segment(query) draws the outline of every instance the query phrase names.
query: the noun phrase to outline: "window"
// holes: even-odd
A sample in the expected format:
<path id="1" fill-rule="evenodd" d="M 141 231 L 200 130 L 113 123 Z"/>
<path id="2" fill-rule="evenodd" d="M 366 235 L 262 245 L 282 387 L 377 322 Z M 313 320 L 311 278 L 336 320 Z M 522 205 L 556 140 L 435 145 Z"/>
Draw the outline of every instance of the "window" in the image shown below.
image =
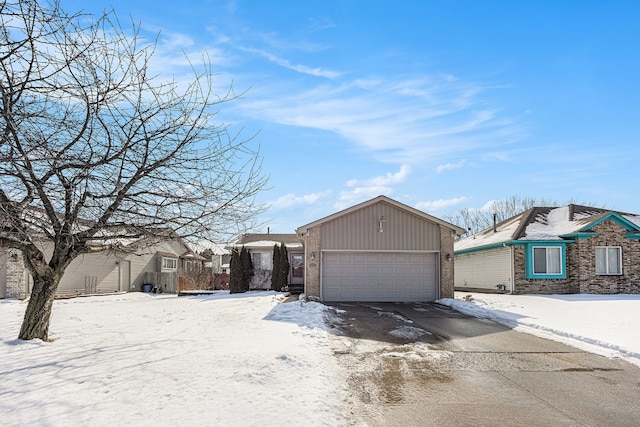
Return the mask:
<path id="1" fill-rule="evenodd" d="M 189 260 L 185 260 L 184 263 L 184 270 L 189 272 L 194 271 L 194 262 Z"/>
<path id="2" fill-rule="evenodd" d="M 262 263 L 262 253 L 255 253 L 251 253 L 252 262 L 254 269 L 258 270 L 263 268 Z"/>
<path id="3" fill-rule="evenodd" d="M 621 247 L 602 246 L 595 248 L 596 274 L 599 275 L 622 275 Z"/>
<path id="4" fill-rule="evenodd" d="M 163 257 L 162 260 L 162 269 L 175 270 L 177 269 L 177 259 L 175 258 Z"/>
<path id="5" fill-rule="evenodd" d="M 533 247 L 533 275 L 558 275 L 562 274 L 562 251 L 561 247 Z"/>

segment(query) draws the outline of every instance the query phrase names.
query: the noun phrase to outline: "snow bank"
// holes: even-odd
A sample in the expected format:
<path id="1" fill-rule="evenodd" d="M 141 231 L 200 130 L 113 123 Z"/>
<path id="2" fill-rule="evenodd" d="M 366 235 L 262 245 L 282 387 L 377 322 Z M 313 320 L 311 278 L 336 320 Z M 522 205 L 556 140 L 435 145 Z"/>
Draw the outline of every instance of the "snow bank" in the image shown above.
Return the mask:
<path id="1" fill-rule="evenodd" d="M 620 357 L 640 366 L 640 295 L 503 295 L 456 292 L 456 299 L 442 299 L 436 302 L 451 307 L 466 314 L 489 319 L 525 332 L 566 343 L 581 349 L 610 357 Z"/>

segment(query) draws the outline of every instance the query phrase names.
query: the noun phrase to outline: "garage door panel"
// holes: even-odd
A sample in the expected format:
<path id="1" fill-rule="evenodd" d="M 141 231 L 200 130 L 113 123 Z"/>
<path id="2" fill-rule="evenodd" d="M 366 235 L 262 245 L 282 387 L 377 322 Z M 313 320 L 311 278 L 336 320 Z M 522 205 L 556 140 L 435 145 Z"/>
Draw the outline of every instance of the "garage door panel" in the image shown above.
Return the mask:
<path id="1" fill-rule="evenodd" d="M 337 253 L 323 253 L 322 299 L 326 301 L 361 301 L 384 302 L 421 301 L 434 301 L 437 297 L 437 255 L 433 253 L 363 253 L 359 254 Z"/>

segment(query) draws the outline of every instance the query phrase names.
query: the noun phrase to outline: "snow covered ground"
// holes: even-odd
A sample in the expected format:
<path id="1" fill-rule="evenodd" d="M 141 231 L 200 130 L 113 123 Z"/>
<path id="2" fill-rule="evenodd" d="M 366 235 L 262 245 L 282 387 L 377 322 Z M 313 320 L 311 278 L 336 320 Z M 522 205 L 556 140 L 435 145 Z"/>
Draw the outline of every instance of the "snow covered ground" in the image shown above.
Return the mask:
<path id="1" fill-rule="evenodd" d="M 16 340 L 26 304 L 23 300 L 0 300 L 0 426 L 132 425 L 137 426 L 212 425 L 257 426 L 339 426 L 348 424 L 348 391 L 345 379 L 332 353 L 324 318 L 331 312 L 321 303 L 282 302 L 283 294 L 264 292 L 230 295 L 224 291 L 213 295 L 182 297 L 136 293 L 55 301 L 49 342 Z M 564 342 L 586 350 L 612 357 L 622 357 L 640 366 L 640 295 L 581 295 L 523 296 L 456 293 L 456 299 L 442 299 L 441 303 L 476 316 L 491 319 L 523 331 Z M 388 333 L 415 333 L 411 329 Z"/>
<path id="2" fill-rule="evenodd" d="M 444 299 L 437 301 L 464 313 L 492 320 L 518 330 L 565 343 L 581 349 L 606 356 L 623 358 L 640 367 L 640 295 L 589 295 L 583 294 L 561 295 L 503 295 L 456 292 L 455 299 Z"/>
<path id="3" fill-rule="evenodd" d="M 0 426 L 133 425 L 137 426 L 216 425 L 254 426 L 333 426 L 345 424 L 342 407 L 346 391 L 330 349 L 324 322 L 326 307 L 317 303 L 280 303 L 282 295 L 271 292 L 254 292 L 233 295 L 224 292 L 209 296 L 182 297 L 136 293 L 55 301 L 50 335 L 53 342 L 16 340 L 27 302 L 0 299 Z"/>

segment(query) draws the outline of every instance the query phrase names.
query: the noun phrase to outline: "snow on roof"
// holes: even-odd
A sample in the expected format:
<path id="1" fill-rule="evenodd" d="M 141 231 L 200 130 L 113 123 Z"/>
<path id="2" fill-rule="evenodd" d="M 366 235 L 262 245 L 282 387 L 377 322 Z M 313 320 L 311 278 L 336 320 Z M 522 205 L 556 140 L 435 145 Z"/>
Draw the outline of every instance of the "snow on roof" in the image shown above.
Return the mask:
<path id="1" fill-rule="evenodd" d="M 622 215 L 623 217 L 631 222 L 636 225 L 640 227 L 640 216 L 627 214 L 628 215 Z"/>
<path id="2" fill-rule="evenodd" d="M 487 246 L 517 240 L 562 240 L 562 236 L 580 231 L 599 218 L 611 211 L 574 205 L 550 208 L 532 208 L 520 214 L 506 220 L 498 224 L 495 232 L 490 228 L 455 243 L 454 247 L 456 251 Z M 624 214 L 624 218 L 640 226 L 640 216 Z"/>
<path id="3" fill-rule="evenodd" d="M 189 242 L 189 246 L 196 252 L 201 253 L 208 249 L 215 255 L 221 255 L 228 254 L 230 251 L 224 248 L 230 244 L 228 243 L 216 243 L 204 240 L 200 240 L 193 242 Z"/>
<path id="4" fill-rule="evenodd" d="M 276 245 L 280 245 L 281 241 L 269 240 L 261 240 L 259 241 L 254 241 L 249 243 L 241 244 L 235 244 L 236 247 L 241 247 L 243 246 L 249 249 L 253 248 L 257 249 L 268 248 L 272 248 Z M 301 248 L 303 247 L 302 243 L 284 243 L 287 249 L 297 248 Z M 230 245 L 228 247 L 232 247 L 235 245 Z"/>
<path id="5" fill-rule="evenodd" d="M 580 219 L 572 221 L 569 220 L 569 206 L 556 208 L 551 210 L 547 213 L 538 214 L 534 220 L 526 226 L 524 240 L 561 240 L 560 236 L 578 231 L 589 223 L 589 218 L 594 215 L 583 214 L 579 215 Z"/>
<path id="6" fill-rule="evenodd" d="M 507 220 L 499 225 L 496 232 L 491 228 L 461 240 L 455 243 L 455 251 L 476 247 L 511 241 L 520 224 L 520 220 L 523 214 L 521 214 Z"/>

